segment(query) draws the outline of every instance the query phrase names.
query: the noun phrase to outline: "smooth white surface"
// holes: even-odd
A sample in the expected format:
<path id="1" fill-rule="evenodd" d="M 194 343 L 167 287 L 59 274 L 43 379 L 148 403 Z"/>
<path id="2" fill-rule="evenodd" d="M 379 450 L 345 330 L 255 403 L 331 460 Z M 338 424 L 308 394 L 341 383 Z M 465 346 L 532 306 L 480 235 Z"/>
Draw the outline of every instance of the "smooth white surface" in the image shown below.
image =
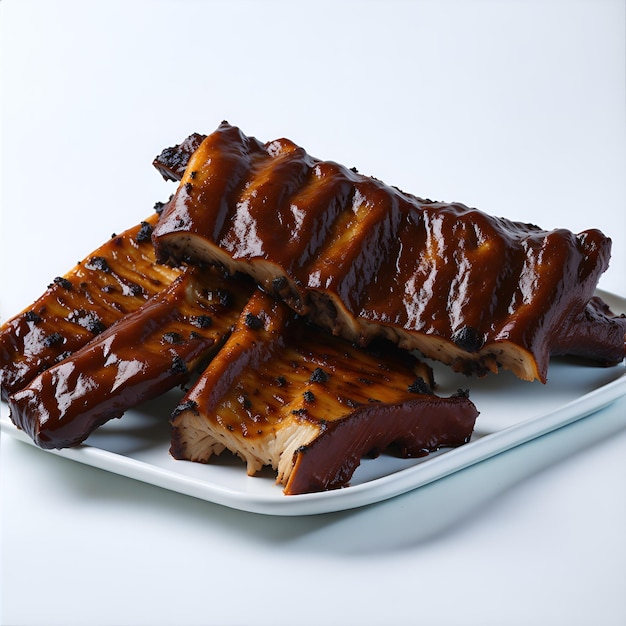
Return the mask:
<path id="1" fill-rule="evenodd" d="M 210 132 L 224 118 L 263 140 L 287 135 L 321 158 L 332 158 L 422 196 L 461 201 L 499 215 L 577 231 L 598 226 L 615 240 L 612 266 L 600 283 L 604 289 L 626 295 L 626 186 L 625 7 L 621 0 L 551 1 L 302 2 L 184 1 L 81 2 L 6 0 L 0 4 L 2 36 L 2 194 L 0 266 L 0 311 L 4 319 L 36 298 L 47 283 L 112 233 L 137 222 L 172 191 L 149 166 L 153 156 L 193 131 Z M 587 419 L 571 427 L 556 448 L 551 435 L 484 463 L 441 484 L 364 510 L 304 518 L 276 518 L 234 511 L 51 456 L 3 436 L 1 442 L 2 624 L 360 624 L 400 623 L 459 624 L 624 624 L 626 620 L 626 491 L 625 401 L 597 414 L 603 425 L 586 431 Z"/>

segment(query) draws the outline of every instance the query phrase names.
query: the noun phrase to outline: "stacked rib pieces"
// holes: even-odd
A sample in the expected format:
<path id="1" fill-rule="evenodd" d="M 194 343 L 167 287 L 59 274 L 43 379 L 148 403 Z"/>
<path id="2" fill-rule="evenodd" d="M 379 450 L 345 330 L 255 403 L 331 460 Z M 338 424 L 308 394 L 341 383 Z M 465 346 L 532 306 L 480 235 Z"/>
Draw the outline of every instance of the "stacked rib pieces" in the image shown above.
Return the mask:
<path id="1" fill-rule="evenodd" d="M 253 475 L 265 465 L 275 468 L 287 494 L 318 491 L 341 486 L 347 482 L 363 456 L 392 448 L 402 457 L 422 456 L 441 447 L 459 446 L 469 439 L 477 413 L 465 393 L 460 392 L 449 398 L 439 398 L 432 393 L 431 370 L 409 354 L 389 346 L 376 349 L 360 349 L 305 322 L 282 303 L 258 291 L 250 299 L 228 341 L 174 412 L 172 454 L 177 458 L 203 462 L 225 449 L 234 450 L 247 464 L 248 474 Z"/>
<path id="2" fill-rule="evenodd" d="M 614 316 L 592 292 L 609 261 L 610 240 L 594 229 L 576 235 L 566 230 L 550 231 L 489 216 L 459 204 L 443 204 L 420 199 L 329 161 L 320 161 L 285 139 L 264 144 L 224 122 L 211 136 L 193 135 L 179 145 L 165 150 L 153 163 L 165 178 L 180 182 L 176 192 L 157 214 L 103 245 L 69 273 L 54 280 L 41 299 L 0 328 L 0 382 L 14 422 L 44 448 L 80 444 L 95 428 L 140 402 L 198 377 L 172 415 L 172 456 L 202 462 L 227 449 L 244 458 L 250 475 L 269 464 L 289 495 L 345 486 L 364 455 L 392 451 L 403 456 L 416 456 L 469 441 L 478 412 L 464 391 L 447 398 L 435 396 L 431 370 L 414 356 L 413 349 L 465 373 L 483 375 L 505 367 L 522 379 L 546 381 L 550 355 L 571 353 L 609 366 L 623 360 L 626 319 Z"/>

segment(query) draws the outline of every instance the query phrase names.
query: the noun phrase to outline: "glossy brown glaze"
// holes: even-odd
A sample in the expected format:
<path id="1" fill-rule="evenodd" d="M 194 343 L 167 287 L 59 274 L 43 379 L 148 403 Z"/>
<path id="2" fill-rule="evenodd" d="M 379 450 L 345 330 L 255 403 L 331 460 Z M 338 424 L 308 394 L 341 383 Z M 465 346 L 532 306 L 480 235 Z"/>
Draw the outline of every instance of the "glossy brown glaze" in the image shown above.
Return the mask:
<path id="1" fill-rule="evenodd" d="M 222 276 L 217 271 L 191 269 L 181 275 L 168 287 L 146 302 L 141 308 L 125 316 L 80 350 L 46 370 L 9 398 L 11 419 L 42 448 L 60 448 L 78 445 L 96 428 L 112 418 L 119 417 L 129 408 L 187 381 L 192 371 L 216 353 L 236 321 L 252 290 L 251 284 Z"/>
<path id="2" fill-rule="evenodd" d="M 469 440 L 478 412 L 464 392 L 447 399 L 433 394 L 430 368 L 386 341 L 373 350 L 356 347 L 308 323 L 279 302 L 258 291 L 246 306 L 232 335 L 174 412 L 171 454 L 176 458 L 203 462 L 227 449 L 245 459 L 250 476 L 267 464 L 278 471 L 278 481 L 289 495 L 342 487 L 348 482 L 364 456 L 392 450 L 403 457 L 422 456 L 441 447 L 458 446 Z"/>
<path id="3" fill-rule="evenodd" d="M 331 421 L 319 436 L 308 445 L 299 446 L 293 457 L 293 469 L 285 489 L 286 494 L 291 495 L 338 488 L 347 485 L 361 459 L 373 451 L 386 451 L 405 458 L 421 457 L 441 448 L 456 447 L 468 442 L 478 413 L 464 396 L 460 395 L 448 398 L 422 395 L 418 398 L 379 406 L 364 405 L 355 410 L 348 419 Z"/>
<path id="4" fill-rule="evenodd" d="M 3 399 L 24 386 L 38 374 L 79 349 L 125 315 L 139 308 L 151 297 L 169 285 L 180 274 L 180 270 L 156 263 L 151 237 L 152 230 L 158 219 L 156 213 L 141 223 L 119 235 L 115 235 L 79 263 L 69 273 L 54 279 L 40 298 L 29 307 L 0 327 L 0 383 Z"/>
<path id="5" fill-rule="evenodd" d="M 536 226 L 493 217 L 459 203 L 443 203 L 420 199 L 329 161 L 316 160 L 289 140 L 281 139 L 264 144 L 224 122 L 215 132 L 205 138 L 189 159 L 178 188 L 156 228 L 154 237 L 158 257 L 217 263 L 250 274 L 267 291 L 278 295 L 299 313 L 307 315 L 343 337 L 366 344 L 380 334 L 400 345 L 451 365 L 457 371 L 481 375 L 505 367 L 523 379 L 546 381 L 549 356 L 565 347 L 601 363 L 617 363 L 623 359 L 626 321 L 599 312 L 594 323 L 583 313 L 610 258 L 611 240 L 595 229 L 576 234 L 564 229 L 546 231 Z M 606 337 L 607 326 L 616 329 Z"/>
<path id="6" fill-rule="evenodd" d="M 615 351 L 614 346 L 618 346 L 625 338 L 626 315 L 622 314 L 617 316 L 601 298 L 596 296 L 592 298 L 580 314 L 576 316 L 570 316 L 565 322 L 552 347 L 552 354 L 580 357 L 584 359 L 589 358 L 589 354 L 593 354 L 594 361 L 601 365 L 610 366 L 615 364 Z"/>

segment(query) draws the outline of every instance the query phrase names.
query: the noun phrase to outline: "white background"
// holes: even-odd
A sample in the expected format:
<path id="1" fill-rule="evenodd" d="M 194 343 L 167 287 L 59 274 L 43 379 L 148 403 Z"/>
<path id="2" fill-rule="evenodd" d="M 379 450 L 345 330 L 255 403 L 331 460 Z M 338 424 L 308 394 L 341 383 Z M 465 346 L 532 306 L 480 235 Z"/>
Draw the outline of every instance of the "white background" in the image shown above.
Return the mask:
<path id="1" fill-rule="evenodd" d="M 318 157 L 335 160 L 426 198 L 465 202 L 499 216 L 577 231 L 596 226 L 614 239 L 613 261 L 599 286 L 626 296 L 626 9 L 622 0 L 319 1 L 315 2 L 130 0 L 99 2 L 4 0 L 0 5 L 2 36 L 2 185 L 0 269 L 0 311 L 3 320 L 27 306 L 48 284 L 110 235 L 138 222 L 173 191 L 150 166 L 153 156 L 195 131 L 209 134 L 223 118 L 264 141 L 285 135 Z M 601 435 L 581 430 L 546 447 L 540 441 L 440 485 L 359 512 L 298 519 L 280 519 L 233 511 L 52 457 L 3 436 L 1 444 L 2 623 L 8 625 L 382 624 L 626 624 L 626 463 L 625 400 L 603 413 Z"/>

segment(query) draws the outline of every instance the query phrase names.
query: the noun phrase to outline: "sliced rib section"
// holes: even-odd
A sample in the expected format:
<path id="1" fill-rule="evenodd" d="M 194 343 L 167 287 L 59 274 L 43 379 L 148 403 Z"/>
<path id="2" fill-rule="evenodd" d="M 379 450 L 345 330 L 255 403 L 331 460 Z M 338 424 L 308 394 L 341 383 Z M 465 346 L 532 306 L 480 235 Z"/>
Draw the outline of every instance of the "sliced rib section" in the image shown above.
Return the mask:
<path id="1" fill-rule="evenodd" d="M 69 272 L 54 279 L 39 299 L 26 309 L 6 322 L 0 329 L 0 384 L 3 400 L 31 381 L 35 376 L 77 350 L 125 315 L 136 310 L 154 295 L 166 287 L 180 275 L 180 270 L 156 263 L 151 235 L 158 218 L 156 214 L 119 235 L 115 235 L 79 263 Z"/>
<path id="2" fill-rule="evenodd" d="M 356 347 L 308 323 L 279 302 L 258 291 L 245 308 L 233 333 L 174 412 L 171 454 L 176 458 L 204 462 L 227 449 L 246 461 L 248 474 L 253 475 L 266 465 L 277 470 L 277 481 L 289 495 L 337 488 L 347 484 L 363 456 L 391 450 L 404 457 L 422 456 L 441 447 L 461 445 L 469 440 L 478 412 L 464 392 L 450 398 L 440 398 L 433 394 L 430 368 L 386 341 L 376 350 Z"/>
<path id="3" fill-rule="evenodd" d="M 493 217 L 459 203 L 442 203 L 423 200 L 330 161 L 315 159 L 289 140 L 281 139 L 264 144 L 224 122 L 215 132 L 207 136 L 189 157 L 178 188 L 156 228 L 154 240 L 159 258 L 214 263 L 251 275 L 264 290 L 282 298 L 291 308 L 347 339 L 366 345 L 379 335 L 448 364 L 461 373 L 484 375 L 504 367 L 523 379 L 546 381 L 549 356 L 571 345 L 576 353 L 606 365 L 623 360 L 626 322 L 607 311 L 591 316 L 583 314 L 609 261 L 611 240 L 596 229 L 576 234 L 564 229 L 546 231 L 536 226 Z"/>
<path id="4" fill-rule="evenodd" d="M 193 268 L 182 274 L 168 287 L 154 296 L 137 310 L 125 316 L 78 351 L 43 372 L 9 398 L 10 415 L 17 427 L 24 431 L 42 448 L 62 448 L 79 444 L 96 428 L 112 418 L 119 417 L 128 409 L 187 381 L 192 371 L 202 365 L 216 353 L 235 323 L 252 290 L 251 283 L 224 276 L 216 271 Z"/>

